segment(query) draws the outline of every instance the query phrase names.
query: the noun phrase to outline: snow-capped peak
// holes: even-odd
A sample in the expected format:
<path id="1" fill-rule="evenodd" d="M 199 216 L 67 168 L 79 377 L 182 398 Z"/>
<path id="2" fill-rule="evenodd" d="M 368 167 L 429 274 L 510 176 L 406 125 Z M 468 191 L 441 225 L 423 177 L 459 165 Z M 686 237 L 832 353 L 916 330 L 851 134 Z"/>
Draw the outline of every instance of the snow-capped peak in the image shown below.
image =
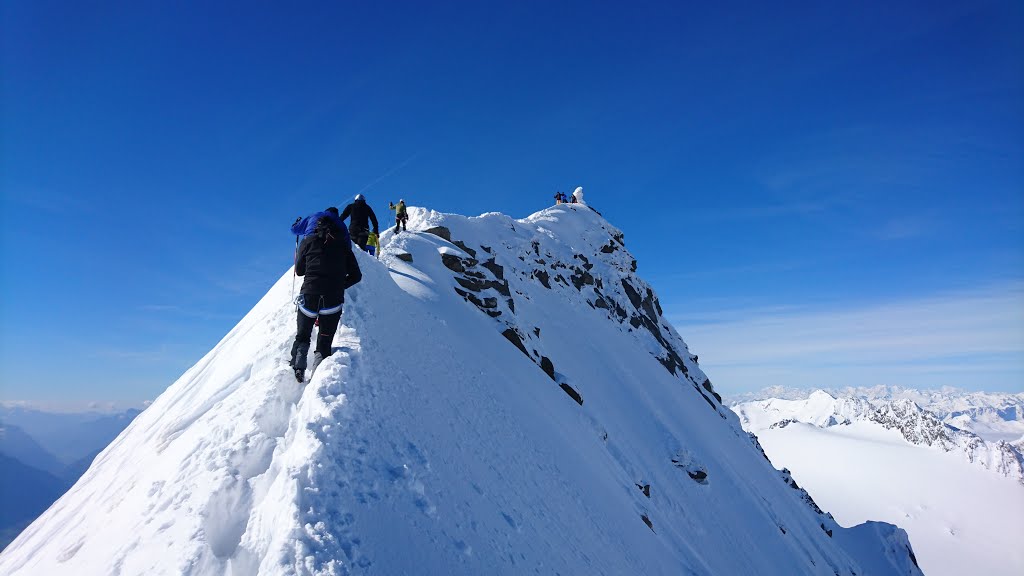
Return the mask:
<path id="1" fill-rule="evenodd" d="M 816 389 L 801 400 L 783 400 L 774 398 L 737 404 L 732 407 L 746 429 L 756 433 L 760 430 L 783 427 L 792 422 L 801 422 L 821 427 L 849 424 L 856 421 L 873 422 L 886 429 L 898 431 L 907 442 L 959 454 L 968 461 L 982 466 L 999 474 L 1013 478 L 1024 483 L 1024 457 L 1018 447 L 1005 441 L 988 442 L 969 430 L 963 430 L 942 421 L 939 416 L 919 405 L 910 396 L 923 397 L 903 390 L 894 395 L 891 389 L 871 388 L 868 392 L 886 392 L 881 394 L 843 396 Z"/>
<path id="2" fill-rule="evenodd" d="M 285 362 L 295 327 L 291 269 L 211 352 L 173 384 L 100 455 L 79 482 L 0 555 L 0 573 L 16 575 L 71 573 L 267 575 L 557 573 L 634 574 L 920 574 L 905 532 L 889 524 L 869 523 L 843 529 L 786 475 L 774 469 L 718 396 L 681 338 L 664 318 L 654 290 L 636 275 L 637 263 L 625 248 L 624 235 L 586 205 L 559 205 L 520 220 L 494 213 L 472 218 L 409 207 L 408 233 L 384 232 L 380 260 L 358 253 L 364 280 L 346 294 L 345 312 L 330 356 L 306 385 L 297 384 Z"/>

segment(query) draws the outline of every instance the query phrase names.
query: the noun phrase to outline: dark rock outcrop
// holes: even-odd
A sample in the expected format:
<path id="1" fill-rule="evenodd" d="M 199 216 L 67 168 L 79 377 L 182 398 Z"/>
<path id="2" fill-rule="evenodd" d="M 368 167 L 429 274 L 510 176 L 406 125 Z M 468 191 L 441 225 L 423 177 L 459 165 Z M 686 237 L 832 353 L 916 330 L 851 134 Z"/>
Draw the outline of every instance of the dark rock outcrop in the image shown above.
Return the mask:
<path id="1" fill-rule="evenodd" d="M 648 515 L 644 514 L 641 517 L 644 523 L 649 527 L 653 533 L 654 531 L 653 524 Z"/>
<path id="2" fill-rule="evenodd" d="M 563 382 L 559 385 L 562 390 L 580 405 L 584 404 L 583 403 L 583 399 L 579 392 L 577 391 L 568 384 Z"/>
<path id="3" fill-rule="evenodd" d="M 502 332 L 502 335 L 519 349 L 528 357 L 530 357 L 530 355 L 518 333 L 513 328 L 509 328 Z"/>
<path id="4" fill-rule="evenodd" d="M 540 363 L 541 368 L 553 381 L 556 380 L 555 373 L 552 361 L 546 356 L 542 356 Z"/>
<path id="5" fill-rule="evenodd" d="M 432 234 L 442 238 L 447 241 L 451 242 L 451 235 L 450 231 L 447 227 L 441 226 L 436 226 L 424 230 L 425 233 Z"/>

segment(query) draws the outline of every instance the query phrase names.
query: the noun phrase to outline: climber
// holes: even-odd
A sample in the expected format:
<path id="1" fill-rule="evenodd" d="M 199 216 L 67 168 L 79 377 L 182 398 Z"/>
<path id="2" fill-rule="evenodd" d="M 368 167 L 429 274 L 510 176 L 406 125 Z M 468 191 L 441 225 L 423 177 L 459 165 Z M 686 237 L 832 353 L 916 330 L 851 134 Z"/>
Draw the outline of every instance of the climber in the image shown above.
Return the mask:
<path id="1" fill-rule="evenodd" d="M 408 219 L 408 216 L 404 199 L 400 199 L 398 204 L 396 205 L 389 202 L 389 209 L 396 211 L 396 225 L 394 231 L 397 235 L 401 226 L 401 230 L 406 230 L 406 223 Z"/>
<path id="2" fill-rule="evenodd" d="M 303 383 L 314 323 L 318 325 L 319 329 L 312 368 L 314 372 L 321 361 L 332 354 L 333 337 L 341 318 L 345 290 L 359 282 L 361 275 L 345 225 L 338 217 L 336 210 L 319 213 L 312 227 L 312 232 L 303 239 L 297 251 L 295 262 L 295 273 L 304 278 L 297 300 L 297 332 L 291 351 L 289 363 L 298 381 Z"/>
<path id="3" fill-rule="evenodd" d="M 379 259 L 380 246 L 379 245 L 379 234 L 375 232 L 371 232 L 368 237 L 366 251 L 370 254 L 375 256 Z"/>
<path id="4" fill-rule="evenodd" d="M 342 212 L 340 216 L 341 221 L 351 217 L 349 221 L 349 231 L 353 240 L 361 249 L 366 250 L 368 239 L 371 232 L 369 222 L 372 222 L 372 233 L 379 234 L 378 222 L 374 212 L 371 207 L 367 204 L 362 194 L 357 194 L 353 203 L 349 204 Z"/>
<path id="5" fill-rule="evenodd" d="M 321 217 L 327 216 L 333 220 L 336 224 L 344 228 L 344 224 L 339 217 L 339 213 L 337 207 L 330 207 L 321 212 L 317 212 L 307 217 L 300 217 L 296 219 L 291 228 L 291 233 L 295 235 L 299 238 L 304 238 L 314 232 Z"/>
<path id="6" fill-rule="evenodd" d="M 556 201 L 556 205 L 559 204 L 565 203 L 565 196 L 562 192 L 558 191 L 557 191 L 554 197 Z"/>

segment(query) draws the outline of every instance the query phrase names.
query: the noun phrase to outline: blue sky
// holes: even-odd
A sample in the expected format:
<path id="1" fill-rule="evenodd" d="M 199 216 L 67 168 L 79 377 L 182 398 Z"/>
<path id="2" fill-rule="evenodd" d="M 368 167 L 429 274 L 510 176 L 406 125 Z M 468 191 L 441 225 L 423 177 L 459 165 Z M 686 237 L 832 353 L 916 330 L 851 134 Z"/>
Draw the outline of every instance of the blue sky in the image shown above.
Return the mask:
<path id="1" fill-rule="evenodd" d="M 1021 391 L 1024 373 L 1024 7 L 1019 2 L 729 3 L 484 2 L 236 4 L 202 6 L 168 2 L 82 4 L 14 1 L 3 5 L 2 153 L 3 231 L 1 399 L 55 403 L 97 400 L 131 403 L 154 397 L 221 339 L 289 265 L 293 242 L 285 230 L 294 217 L 365 193 L 381 213 L 390 199 L 468 215 L 497 210 L 521 217 L 547 205 L 554 191 L 585 185 L 588 199 L 619 227 L 673 320 L 720 389 L 738 391 L 776 384 L 896 384 Z M 965 324 L 935 318 L 956 312 Z"/>

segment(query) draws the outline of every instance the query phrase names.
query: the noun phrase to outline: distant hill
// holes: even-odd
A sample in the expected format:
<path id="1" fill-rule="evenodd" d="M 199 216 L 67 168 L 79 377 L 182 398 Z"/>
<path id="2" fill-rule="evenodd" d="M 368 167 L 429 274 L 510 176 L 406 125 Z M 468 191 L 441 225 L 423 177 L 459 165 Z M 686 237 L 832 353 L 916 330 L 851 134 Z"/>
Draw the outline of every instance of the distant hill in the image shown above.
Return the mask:
<path id="1" fill-rule="evenodd" d="M 65 466 L 92 455 L 109 444 L 141 411 L 136 409 L 115 413 L 90 412 L 70 413 L 49 412 L 19 407 L 0 407 L 0 421 L 20 428 L 37 442 Z"/>
<path id="2" fill-rule="evenodd" d="M 18 426 L 0 421 L 0 454 L 16 460 L 29 467 L 43 471 L 56 476 L 62 476 L 67 465 L 60 461 L 31 436 Z"/>
<path id="3" fill-rule="evenodd" d="M 0 548 L 6 547 L 21 531 L 25 527 L 66 491 L 71 484 L 46 472 L 27 465 L 16 459 L 0 454 L 0 497 L 2 501 L 0 508 Z"/>

